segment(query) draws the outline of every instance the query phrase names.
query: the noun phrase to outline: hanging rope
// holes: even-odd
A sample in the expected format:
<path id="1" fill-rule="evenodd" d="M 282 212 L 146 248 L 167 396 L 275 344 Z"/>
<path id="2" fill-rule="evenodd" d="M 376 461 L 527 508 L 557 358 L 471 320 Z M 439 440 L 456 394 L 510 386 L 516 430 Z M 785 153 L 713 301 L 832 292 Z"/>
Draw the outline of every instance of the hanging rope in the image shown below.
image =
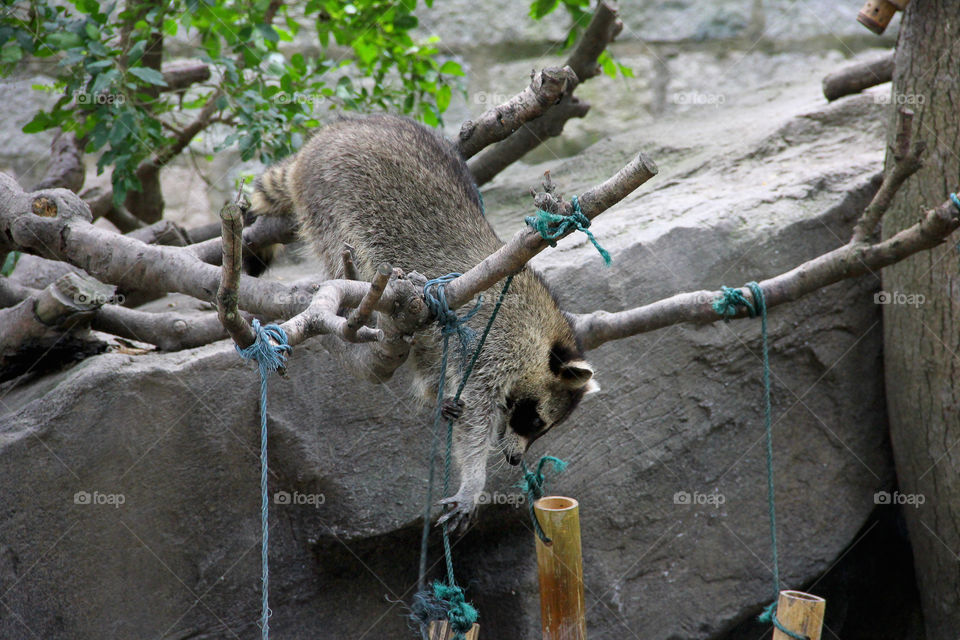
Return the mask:
<path id="1" fill-rule="evenodd" d="M 768 348 L 767 311 L 764 294 L 760 286 L 755 282 L 751 282 L 746 285 L 752 293 L 753 303 L 746 299 L 740 289 L 734 288 L 722 287 L 722 296 L 713 302 L 713 309 L 726 320 L 736 315 L 740 307 L 745 308 L 751 318 L 761 316 L 761 328 L 764 398 L 764 414 L 766 438 L 766 460 L 768 504 L 774 585 L 774 600 L 761 614 L 757 619 L 763 623 L 771 623 L 783 633 L 796 640 L 810 640 L 807 636 L 792 631 L 784 627 L 776 615 L 780 586 L 776 529 L 773 454 L 771 390 Z"/>
<path id="2" fill-rule="evenodd" d="M 548 242 L 551 247 L 557 247 L 557 240 L 565 235 L 571 227 L 586 234 L 593 245 L 598 251 L 602 257 L 606 266 L 610 265 L 612 261 L 610 254 L 600 245 L 592 232 L 588 230 L 592 221 L 582 213 L 577 195 L 573 196 L 571 202 L 573 213 L 569 215 L 555 214 L 539 208 L 535 216 L 529 216 L 525 218 L 526 224 L 539 232 L 542 238 Z"/>
<path id="3" fill-rule="evenodd" d="M 287 343 L 287 335 L 279 325 L 272 324 L 262 327 L 258 319 L 254 319 L 252 325 L 255 336 L 255 342 L 245 349 L 235 346 L 242 359 L 257 361 L 261 381 L 260 390 L 261 444 L 260 456 L 261 470 L 260 484 L 261 494 L 261 563 L 262 567 L 261 638 L 267 640 L 269 636 L 269 619 L 272 613 L 269 608 L 268 521 L 268 468 L 267 445 L 267 382 L 270 371 L 275 371 L 286 363 L 286 354 L 292 351 L 292 347 Z"/>
<path id="4" fill-rule="evenodd" d="M 552 541 L 544 532 L 536 516 L 534 502 L 544 496 L 545 478 L 543 473 L 546 463 L 551 462 L 555 472 L 560 473 L 566 468 L 567 463 L 560 459 L 550 456 L 542 456 L 538 464 L 535 472 L 531 472 L 527 467 L 524 461 L 521 461 L 523 475 L 523 479 L 518 486 L 526 492 L 531 520 L 538 538 L 546 545 L 551 545 Z"/>
<path id="5" fill-rule="evenodd" d="M 445 285 L 460 274 L 450 274 L 427 282 L 423 289 L 426 302 L 442 327 L 442 350 L 430 458 L 427 494 L 421 537 L 418 589 L 411 606 L 411 618 L 420 625 L 422 637 L 426 638 L 426 627 L 428 622 L 446 617 L 455 633 L 455 640 L 462 640 L 478 618 L 478 611 L 466 601 L 462 589 L 456 585 L 452 559 L 452 552 L 447 527 L 442 528 L 442 535 L 447 576 L 447 584 L 435 580 L 430 590 L 426 588 L 426 566 L 435 470 L 435 461 L 439 438 L 439 429 L 442 422 L 441 408 L 444 400 L 444 391 L 449 351 L 449 340 L 452 335 L 460 335 L 462 349 L 464 344 L 463 333 L 468 329 L 462 324 L 477 312 L 480 302 L 468 313 L 459 318 L 447 305 L 444 290 Z M 513 280 L 512 274 L 506 280 L 486 326 L 464 370 L 453 400 L 458 403 Z M 452 452 L 453 420 L 448 420 L 443 485 L 444 495 L 448 495 Z M 436 295 L 431 294 L 430 289 L 435 289 Z"/>

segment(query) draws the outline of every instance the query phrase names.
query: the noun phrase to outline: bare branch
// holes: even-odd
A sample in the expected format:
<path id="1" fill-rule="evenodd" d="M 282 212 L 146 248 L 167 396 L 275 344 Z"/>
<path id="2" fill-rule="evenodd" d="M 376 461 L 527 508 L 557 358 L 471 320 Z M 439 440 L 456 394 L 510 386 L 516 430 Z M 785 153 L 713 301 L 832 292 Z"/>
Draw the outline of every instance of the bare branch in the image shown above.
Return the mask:
<path id="1" fill-rule="evenodd" d="M 768 308 L 798 299 L 802 296 L 839 281 L 873 272 L 940 244 L 960 225 L 960 210 L 948 200 L 939 206 L 928 211 L 921 221 L 883 242 L 871 245 L 854 241 L 804 263 L 789 271 L 760 283 Z M 587 314 L 569 314 L 575 330 L 585 349 L 595 348 L 604 343 L 680 323 L 707 323 L 720 320 L 711 304 L 723 293 L 719 291 L 699 291 L 680 294 L 643 306 L 615 313 L 599 311 Z M 740 289 L 748 300 L 753 300 L 748 288 Z M 736 317 L 744 317 L 744 311 Z"/>
<path id="2" fill-rule="evenodd" d="M 558 104 L 551 108 L 549 112 L 543 116 L 525 124 L 512 135 L 473 159 L 468 166 L 478 185 L 486 184 L 505 168 L 537 147 L 546 139 L 560 135 L 567 121 L 573 118 L 583 118 L 588 112 L 591 105 L 571 95 L 565 95 Z"/>
<path id="3" fill-rule="evenodd" d="M 576 75 L 576 81 L 567 88 L 560 103 L 546 111 L 543 115 L 525 124 L 513 135 L 489 149 L 468 165 L 479 185 L 485 184 L 504 168 L 517 160 L 548 138 L 560 135 L 566 122 L 572 117 L 583 117 L 589 108 L 589 104 L 575 100 L 572 95 L 576 86 L 600 73 L 598 58 L 624 27 L 612 5 L 605 0 L 600 0 L 587 27 L 566 62 Z"/>
<path id="4" fill-rule="evenodd" d="M 35 190 L 55 188 L 65 188 L 77 193 L 82 188 L 85 178 L 85 167 L 82 160 L 83 154 L 82 145 L 73 132 L 65 132 L 58 130 L 51 144 L 51 159 L 50 164 L 45 175 L 36 186 Z"/>
<path id="5" fill-rule="evenodd" d="M 160 89 L 166 92 L 175 92 L 184 90 L 194 84 L 207 81 L 211 78 L 210 68 L 205 62 L 189 61 L 180 61 L 163 66 L 162 70 L 163 78 L 167 86 Z"/>
<path id="6" fill-rule="evenodd" d="M 829 101 L 833 101 L 845 96 L 857 93 L 874 86 L 892 81 L 894 69 L 894 51 L 880 58 L 859 63 L 845 67 L 824 77 L 822 85 L 825 98 Z"/>
<path id="7" fill-rule="evenodd" d="M 506 244 L 473 268 L 449 283 L 446 287 L 447 301 L 451 308 L 457 308 L 472 299 L 476 294 L 489 288 L 504 277 L 517 272 L 534 256 L 549 245 L 534 229 L 524 229 L 516 233 Z M 582 213 L 589 219 L 594 218 L 624 198 L 655 175 L 658 170 L 654 161 L 641 152 L 614 176 L 603 183 L 582 193 L 579 198 Z M 569 204 L 558 200 L 550 193 L 540 195 L 541 208 L 550 206 L 553 211 L 569 214 L 571 209 Z"/>
<path id="8" fill-rule="evenodd" d="M 359 280 L 359 276 L 354 259 L 354 249 L 350 245 L 346 245 L 346 248 L 342 251 L 341 256 L 343 266 L 344 278 L 350 280 Z"/>
<path id="9" fill-rule="evenodd" d="M 296 224 L 292 219 L 280 217 L 269 217 L 261 216 L 249 227 L 243 228 L 243 249 L 245 254 L 255 253 L 275 244 L 285 244 L 296 240 L 297 234 Z M 217 265 L 221 264 L 222 254 L 222 238 L 218 237 L 190 245 L 187 249 L 205 263 Z"/>
<path id="10" fill-rule="evenodd" d="M 459 133 L 458 148 L 465 159 L 470 158 L 484 148 L 509 136 L 526 122 L 538 117 L 558 101 L 563 94 L 578 83 L 577 75 L 568 66 L 563 68 L 550 67 L 531 74 L 530 85 L 507 102 L 489 109 L 475 121 L 468 120 L 463 123 Z"/>
<path id="11" fill-rule="evenodd" d="M 236 203 L 226 203 L 220 211 L 222 223 L 222 274 L 217 293 L 218 319 L 239 347 L 245 349 L 253 344 L 256 338 L 250 325 L 241 315 L 239 311 L 238 285 L 242 271 L 242 235 L 243 229 L 242 212 Z"/>
<path id="12" fill-rule="evenodd" d="M 922 167 L 921 157 L 926 149 L 922 141 L 911 148 L 913 111 L 902 107 L 898 112 L 898 125 L 893 156 L 894 166 L 885 176 L 881 186 L 857 223 L 853 235 L 853 242 L 861 242 L 871 237 L 875 232 L 884 214 L 889 208 L 896 194 L 905 181 Z"/>
<path id="13" fill-rule="evenodd" d="M 393 268 L 388 264 L 381 264 L 368 290 L 357 307 L 350 315 L 347 321 L 345 339 L 349 342 L 355 342 L 359 330 L 367 324 L 376 307 L 393 272 Z"/>

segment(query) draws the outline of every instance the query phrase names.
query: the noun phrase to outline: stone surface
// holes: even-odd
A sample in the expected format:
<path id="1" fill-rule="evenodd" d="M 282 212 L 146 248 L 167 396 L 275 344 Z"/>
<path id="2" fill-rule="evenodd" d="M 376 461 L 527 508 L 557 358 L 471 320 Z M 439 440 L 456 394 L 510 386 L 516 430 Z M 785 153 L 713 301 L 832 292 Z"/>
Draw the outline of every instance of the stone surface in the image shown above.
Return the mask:
<path id="1" fill-rule="evenodd" d="M 257 379 L 226 342 L 180 353 L 98 356 L 62 372 L 0 391 L 0 638 L 254 638 L 259 608 L 259 525 Z M 602 347 L 590 354 L 603 390 L 530 453 L 559 455 L 571 464 L 551 488 L 580 500 L 590 638 L 654 637 L 692 640 L 718 636 L 757 612 L 772 595 L 766 515 L 758 324 L 738 323 L 669 328 Z M 653 155 L 661 175 L 595 223 L 594 231 L 616 260 L 608 271 L 583 237 L 568 238 L 535 261 L 569 311 L 618 310 L 683 290 L 739 284 L 771 275 L 842 243 L 866 196 L 866 185 L 881 163 L 886 111 L 882 89 L 824 107 L 817 68 L 789 82 L 771 81 L 735 102 L 666 114 L 655 122 L 620 129 L 579 156 L 517 167 L 485 190 L 488 212 L 502 236 L 513 232 L 531 204 L 524 192 L 547 167 L 566 194 L 576 193 L 613 173 L 640 149 Z M 402 605 L 414 588 L 429 431 L 427 413 L 408 402 L 403 377 L 379 388 L 344 377 L 317 344 L 299 346 L 290 364 L 290 381 L 270 381 L 270 492 L 288 492 L 291 504 L 271 504 L 271 626 L 276 636 L 289 639 L 403 637 Z M 854 539 L 874 508 L 873 493 L 892 482 L 884 408 L 875 277 L 834 286 L 770 313 L 782 576 L 788 586 L 800 586 L 823 574 Z M 532 533 L 516 491 L 517 470 L 500 468 L 488 481 L 492 504 L 481 510 L 479 525 L 455 546 L 457 576 L 481 611 L 484 638 L 536 638 L 539 623 Z"/>

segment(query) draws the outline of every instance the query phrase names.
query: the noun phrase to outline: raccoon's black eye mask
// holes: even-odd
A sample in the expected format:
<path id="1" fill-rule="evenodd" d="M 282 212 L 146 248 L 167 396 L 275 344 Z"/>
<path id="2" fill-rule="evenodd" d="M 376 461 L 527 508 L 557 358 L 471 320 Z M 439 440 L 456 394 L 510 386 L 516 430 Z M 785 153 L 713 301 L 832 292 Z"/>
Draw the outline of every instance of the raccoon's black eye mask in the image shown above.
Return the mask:
<path id="1" fill-rule="evenodd" d="M 509 397 L 506 402 L 508 411 L 510 411 L 510 416 L 509 423 L 512 430 L 520 436 L 530 438 L 542 431 L 546 424 L 540 416 L 538 412 L 538 403 L 536 400 L 527 398 L 517 400 Z"/>

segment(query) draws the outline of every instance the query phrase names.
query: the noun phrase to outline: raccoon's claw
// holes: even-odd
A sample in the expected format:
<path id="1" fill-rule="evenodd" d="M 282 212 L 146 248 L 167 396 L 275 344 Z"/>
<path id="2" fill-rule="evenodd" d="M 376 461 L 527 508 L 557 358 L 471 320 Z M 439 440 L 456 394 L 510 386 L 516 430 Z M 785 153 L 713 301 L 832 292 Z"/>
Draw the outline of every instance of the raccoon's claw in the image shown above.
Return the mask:
<path id="1" fill-rule="evenodd" d="M 465 498 L 460 494 L 439 500 L 437 504 L 450 506 L 448 511 L 438 519 L 437 525 L 445 528 L 448 533 L 454 534 L 459 536 L 465 534 L 472 524 L 476 510 L 476 500 Z"/>
<path id="2" fill-rule="evenodd" d="M 441 415 L 444 419 L 453 421 L 457 420 L 462 416 L 465 406 L 464 402 L 461 400 L 456 400 L 452 398 L 447 398 L 442 401 L 440 411 Z"/>

